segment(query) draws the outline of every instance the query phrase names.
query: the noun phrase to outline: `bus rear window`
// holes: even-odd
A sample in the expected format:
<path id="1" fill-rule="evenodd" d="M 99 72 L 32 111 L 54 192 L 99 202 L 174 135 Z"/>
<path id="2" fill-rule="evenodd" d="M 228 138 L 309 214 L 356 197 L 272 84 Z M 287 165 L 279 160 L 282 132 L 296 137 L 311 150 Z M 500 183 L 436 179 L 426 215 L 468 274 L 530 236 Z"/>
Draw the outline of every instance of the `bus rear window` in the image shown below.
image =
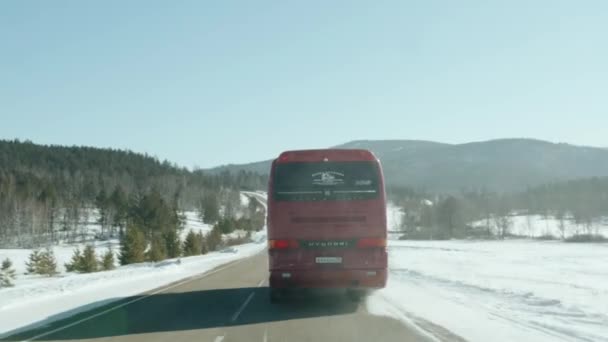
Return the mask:
<path id="1" fill-rule="evenodd" d="M 379 180 L 378 169 L 375 163 L 366 161 L 355 161 L 351 162 L 295 162 L 276 165 L 273 182 L 274 199 L 278 201 L 312 201 L 335 200 L 360 200 L 377 198 L 379 194 L 378 184 Z"/>

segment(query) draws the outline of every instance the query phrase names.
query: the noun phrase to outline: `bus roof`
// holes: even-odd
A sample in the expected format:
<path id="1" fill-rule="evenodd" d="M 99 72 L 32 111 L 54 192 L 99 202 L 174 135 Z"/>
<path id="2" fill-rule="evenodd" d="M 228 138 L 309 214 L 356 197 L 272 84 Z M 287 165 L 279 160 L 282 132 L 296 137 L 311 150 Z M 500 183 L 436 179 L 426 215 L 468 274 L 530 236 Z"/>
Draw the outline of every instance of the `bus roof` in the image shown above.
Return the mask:
<path id="1" fill-rule="evenodd" d="M 309 162 L 332 161 L 377 161 L 377 159 L 372 152 L 362 149 L 318 149 L 314 150 L 302 150 L 286 151 L 280 154 L 280 155 L 276 160 L 277 163 L 293 162 Z"/>

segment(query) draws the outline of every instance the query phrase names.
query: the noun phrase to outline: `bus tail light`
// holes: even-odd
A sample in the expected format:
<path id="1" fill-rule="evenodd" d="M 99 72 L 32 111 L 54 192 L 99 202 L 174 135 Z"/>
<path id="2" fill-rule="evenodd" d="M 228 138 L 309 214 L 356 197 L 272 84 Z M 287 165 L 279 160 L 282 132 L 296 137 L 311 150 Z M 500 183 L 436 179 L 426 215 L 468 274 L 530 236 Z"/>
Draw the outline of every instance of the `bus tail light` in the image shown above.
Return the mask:
<path id="1" fill-rule="evenodd" d="M 291 249 L 298 248 L 299 244 L 297 240 L 276 239 L 278 240 L 269 240 L 268 243 L 269 249 Z"/>
<path id="2" fill-rule="evenodd" d="M 363 238 L 358 240 L 357 245 L 358 248 L 381 248 L 386 247 L 386 239 L 384 238 Z"/>

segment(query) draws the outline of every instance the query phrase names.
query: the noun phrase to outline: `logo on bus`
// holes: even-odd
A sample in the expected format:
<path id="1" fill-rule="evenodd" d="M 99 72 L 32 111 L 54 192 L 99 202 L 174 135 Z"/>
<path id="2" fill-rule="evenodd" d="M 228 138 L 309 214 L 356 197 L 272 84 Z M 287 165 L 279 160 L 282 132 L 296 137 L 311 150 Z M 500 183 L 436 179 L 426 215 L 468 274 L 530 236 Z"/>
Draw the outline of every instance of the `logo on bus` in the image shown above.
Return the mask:
<path id="1" fill-rule="evenodd" d="M 312 179 L 313 177 L 312 183 L 316 185 L 337 185 L 345 183 L 343 179 L 345 174 L 339 172 L 331 171 L 326 171 L 324 172 L 319 172 L 312 174 Z"/>

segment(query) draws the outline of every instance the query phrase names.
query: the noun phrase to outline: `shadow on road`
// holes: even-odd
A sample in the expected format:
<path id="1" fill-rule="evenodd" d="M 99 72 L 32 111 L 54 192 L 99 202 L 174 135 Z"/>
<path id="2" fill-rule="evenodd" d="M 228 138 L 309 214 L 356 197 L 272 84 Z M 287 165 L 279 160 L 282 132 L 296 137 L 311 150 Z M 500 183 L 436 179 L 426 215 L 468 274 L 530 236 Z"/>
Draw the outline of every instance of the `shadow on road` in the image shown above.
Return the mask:
<path id="1" fill-rule="evenodd" d="M 306 318 L 348 314 L 356 311 L 358 306 L 342 295 L 317 293 L 291 297 L 278 304 L 271 304 L 268 299 L 268 287 L 207 290 L 177 293 L 161 293 L 153 295 L 68 328 L 43 337 L 36 340 L 67 340 L 115 337 L 137 334 L 168 332 L 232 326 Z M 42 321 L 30 326 L 39 328 L 26 330 L 20 329 L 21 333 L 2 339 L 4 341 L 18 341 L 36 336 L 73 323 L 139 297 L 135 296 L 54 322 L 41 328 Z M 253 292 L 253 297 L 237 317 L 234 317 L 246 300 Z M 49 322 L 61 317 L 67 317 L 71 314 L 67 312 L 44 320 Z"/>

